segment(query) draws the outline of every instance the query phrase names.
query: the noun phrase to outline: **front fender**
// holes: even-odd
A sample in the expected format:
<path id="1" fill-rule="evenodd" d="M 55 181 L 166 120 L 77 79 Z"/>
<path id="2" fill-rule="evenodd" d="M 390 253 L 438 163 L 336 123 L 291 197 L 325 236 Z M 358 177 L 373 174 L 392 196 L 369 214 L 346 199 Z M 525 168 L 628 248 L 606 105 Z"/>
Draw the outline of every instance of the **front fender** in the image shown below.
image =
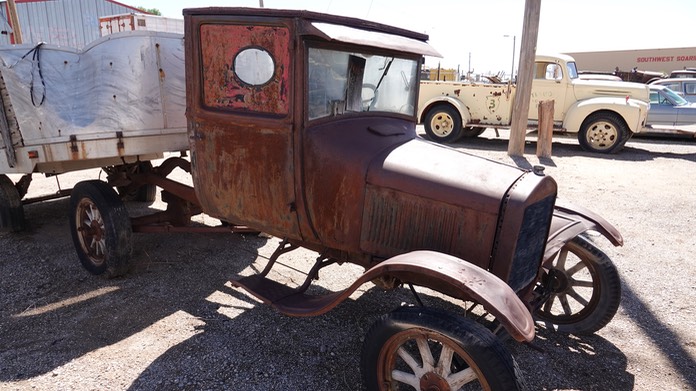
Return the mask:
<path id="1" fill-rule="evenodd" d="M 567 111 L 563 123 L 563 127 L 569 132 L 578 132 L 586 118 L 591 114 L 598 111 L 613 111 L 620 115 L 625 121 L 631 132 L 636 133 L 642 131 L 642 125 L 647 114 L 648 107 L 647 103 L 634 99 L 622 97 L 598 97 L 579 101 L 570 106 Z"/>
<path id="2" fill-rule="evenodd" d="M 372 280 L 383 275 L 387 275 L 397 278 L 403 282 L 430 288 L 454 298 L 478 303 L 499 320 L 513 338 L 520 342 L 533 340 L 534 334 L 534 323 L 530 312 L 512 289 L 502 280 L 485 270 L 456 257 L 442 253 L 431 251 L 420 250 L 399 255 L 382 262 L 368 270 L 360 279 Z"/>
<path id="3" fill-rule="evenodd" d="M 377 264 L 369 269 L 344 290 L 323 295 L 311 295 L 301 291 L 297 291 L 280 283 L 270 280 L 259 274 L 232 281 L 233 285 L 245 289 L 253 295 L 285 314 L 291 316 L 314 316 L 322 314 L 333 308 L 347 298 L 363 284 L 383 276 L 395 278 L 402 282 L 427 287 L 457 299 L 479 303 L 502 324 L 513 338 L 520 342 L 533 340 L 534 334 L 534 323 L 530 312 L 513 290 L 504 282 L 490 272 L 454 256 L 432 251 L 420 250 L 398 255 Z"/>
<path id="4" fill-rule="evenodd" d="M 551 224 L 550 230 L 544 255 L 544 263 L 552 261 L 555 256 L 565 244 L 580 234 L 589 230 L 594 230 L 599 232 L 609 240 L 615 246 L 623 246 L 623 238 L 619 231 L 609 222 L 597 214 L 585 208 L 557 199 Z"/>

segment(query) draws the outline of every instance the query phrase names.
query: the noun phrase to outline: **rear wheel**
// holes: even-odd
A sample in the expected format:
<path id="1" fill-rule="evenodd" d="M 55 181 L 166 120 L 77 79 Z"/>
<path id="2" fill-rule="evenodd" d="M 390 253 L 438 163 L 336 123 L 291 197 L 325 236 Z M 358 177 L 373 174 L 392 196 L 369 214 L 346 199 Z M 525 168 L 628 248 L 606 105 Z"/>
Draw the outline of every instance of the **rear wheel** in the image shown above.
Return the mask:
<path id="1" fill-rule="evenodd" d="M 96 180 L 79 182 L 72 190 L 70 205 L 70 218 L 71 232 L 75 248 L 82 265 L 91 273 L 109 278 L 121 275 L 127 272 L 132 251 L 132 230 L 130 221 L 126 208 L 114 190 L 104 182 Z"/>
<path id="2" fill-rule="evenodd" d="M 0 175 L 0 231 L 18 232 L 24 230 L 26 227 L 24 212 L 20 194 L 16 187 L 10 178 L 3 174 L 4 175 Z"/>
<path id="3" fill-rule="evenodd" d="M 455 142 L 462 137 L 463 132 L 462 121 L 459 114 L 452 106 L 440 104 L 429 110 L 424 122 L 424 127 L 428 138 L 434 141 L 442 143 L 451 143 Z"/>
<path id="4" fill-rule="evenodd" d="M 380 318 L 367 334 L 363 346 L 361 365 L 365 388 L 370 391 L 385 390 L 502 390 L 518 390 L 524 388 L 520 372 L 515 360 L 496 337 L 475 321 L 446 312 L 422 307 L 403 307 Z"/>
<path id="5" fill-rule="evenodd" d="M 587 151 L 601 153 L 615 153 L 621 150 L 631 136 L 631 133 L 627 126 L 619 115 L 614 113 L 604 113 L 600 112 L 592 114 L 585 119 L 578 135 L 578 140 L 581 147 Z"/>
<path id="6" fill-rule="evenodd" d="M 592 334 L 609 323 L 617 311 L 621 300 L 621 288 L 619 275 L 615 266 L 609 258 L 593 244 L 585 238 L 578 236 L 564 246 L 550 265 L 545 265 L 540 290 L 551 294 L 535 313 L 535 318 L 550 327 L 564 333 L 583 334 Z"/>

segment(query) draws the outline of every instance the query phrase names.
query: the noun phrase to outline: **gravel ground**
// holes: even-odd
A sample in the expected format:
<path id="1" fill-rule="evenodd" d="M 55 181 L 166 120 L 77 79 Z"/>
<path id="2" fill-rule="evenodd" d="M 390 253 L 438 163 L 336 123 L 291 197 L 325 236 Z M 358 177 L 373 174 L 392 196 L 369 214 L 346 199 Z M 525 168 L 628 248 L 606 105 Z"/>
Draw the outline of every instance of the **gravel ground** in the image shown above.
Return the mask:
<path id="1" fill-rule="evenodd" d="M 20 234 L 0 233 L 0 390 L 221 390 L 360 390 L 359 356 L 363 336 L 378 316 L 412 299 L 408 291 L 385 292 L 366 284 L 330 313 L 314 318 L 287 318 L 230 286 L 229 280 L 258 271 L 278 243 L 278 239 L 252 235 L 179 233 L 135 235 L 134 270 L 124 278 L 106 280 L 88 274 L 78 263 L 68 228 L 68 199 L 26 205 L 30 229 Z M 537 330 L 536 349 L 510 342 L 506 343 L 519 363 L 532 390 L 696 390 L 696 262 L 696 239 L 693 234 L 696 205 L 696 142 L 690 140 L 632 139 L 621 154 L 607 156 L 585 154 L 571 137 L 555 139 L 552 158 L 541 161 L 534 156 L 535 143 L 528 144 L 526 158 L 512 159 L 506 155 L 506 138 L 499 138 L 489 129 L 480 138 L 455 145 L 463 150 L 526 167 L 541 164 L 557 180 L 561 197 L 594 210 L 618 227 L 627 243 L 617 249 L 601 236 L 594 239 L 618 266 L 623 285 L 622 305 L 613 321 L 593 337 L 560 335 L 543 329 Z M 306 269 L 316 255 L 301 249 L 282 258 L 273 278 L 296 283 L 303 281 L 296 269 Z M 334 291 L 345 288 L 361 270 L 345 264 L 339 272 L 324 271 L 316 289 Z M 36 176 L 29 196 L 56 191 L 55 179 Z M 65 189 L 80 180 L 96 178 L 98 170 L 67 174 L 60 182 Z M 425 295 L 426 303 L 438 306 L 444 301 L 435 295 Z M 134 214 L 148 206 L 128 204 Z M 212 224 L 216 221 L 203 215 L 198 221 Z M 163 208 L 159 200 L 150 208 Z"/>

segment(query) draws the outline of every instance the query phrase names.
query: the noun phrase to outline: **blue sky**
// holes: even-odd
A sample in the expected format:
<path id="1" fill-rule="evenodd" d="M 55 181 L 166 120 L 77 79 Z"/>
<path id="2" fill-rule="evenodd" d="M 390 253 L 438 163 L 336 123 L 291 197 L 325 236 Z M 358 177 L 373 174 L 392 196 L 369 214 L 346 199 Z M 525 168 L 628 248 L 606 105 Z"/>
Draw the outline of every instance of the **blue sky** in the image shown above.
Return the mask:
<path id="1" fill-rule="evenodd" d="M 509 71 L 512 64 L 513 36 L 517 36 L 515 62 L 519 57 L 520 38 L 522 33 L 524 0 L 439 0 L 433 1 L 397 0 L 263 0 L 265 8 L 300 9 L 361 18 L 392 25 L 428 34 L 432 45 L 442 54 L 443 58 L 426 58 L 426 65 L 435 66 L 440 62 L 443 67 L 467 70 L 470 63 L 475 72 L 498 71 Z M 537 52 L 554 53 L 608 50 L 620 50 L 683 47 L 696 47 L 696 34 L 693 29 L 693 22 L 696 18 L 696 0 L 662 0 L 658 2 L 643 0 L 587 0 L 580 2 L 565 0 L 542 0 Z M 123 0 L 130 5 L 159 9 L 164 16 L 181 18 L 182 8 L 217 6 L 244 7 L 259 7 L 259 0 L 206 0 Z M 667 15 L 679 15 L 680 23 L 655 16 L 663 12 Z"/>

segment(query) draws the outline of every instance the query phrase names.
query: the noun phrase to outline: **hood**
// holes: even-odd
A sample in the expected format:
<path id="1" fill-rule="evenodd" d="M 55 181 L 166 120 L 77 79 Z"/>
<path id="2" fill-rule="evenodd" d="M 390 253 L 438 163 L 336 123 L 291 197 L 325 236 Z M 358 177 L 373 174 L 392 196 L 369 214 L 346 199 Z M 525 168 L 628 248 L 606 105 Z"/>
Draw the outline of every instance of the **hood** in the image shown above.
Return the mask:
<path id="1" fill-rule="evenodd" d="M 385 257 L 419 249 L 439 251 L 459 257 L 484 268 L 500 266 L 499 275 L 507 277 L 506 267 L 511 266 L 517 243 L 524 243 L 524 248 L 537 248 L 540 260 L 550 219 L 550 209 L 544 207 L 542 213 L 537 214 L 538 208 L 531 206 L 543 204 L 552 208 L 556 190 L 555 182 L 551 178 L 419 139 L 415 139 L 383 153 L 371 162 L 368 170 L 362 228 L 361 246 L 363 250 Z M 537 241 L 530 240 L 530 236 L 521 232 L 534 232 L 540 235 Z"/>
<path id="2" fill-rule="evenodd" d="M 575 79 L 573 82 L 575 96 L 577 100 L 587 99 L 593 97 L 602 97 L 613 96 L 625 98 L 627 96 L 631 98 L 646 102 L 649 102 L 649 89 L 647 85 L 638 83 L 619 81 L 591 80 Z"/>
<path id="3" fill-rule="evenodd" d="M 502 197 L 508 190 L 525 172 L 518 168 L 476 156 L 441 145 L 415 139 L 401 145 L 376 159 L 369 168 L 367 179 L 368 184 L 401 192 L 455 206 L 459 206 L 494 214 L 498 214 Z"/>

